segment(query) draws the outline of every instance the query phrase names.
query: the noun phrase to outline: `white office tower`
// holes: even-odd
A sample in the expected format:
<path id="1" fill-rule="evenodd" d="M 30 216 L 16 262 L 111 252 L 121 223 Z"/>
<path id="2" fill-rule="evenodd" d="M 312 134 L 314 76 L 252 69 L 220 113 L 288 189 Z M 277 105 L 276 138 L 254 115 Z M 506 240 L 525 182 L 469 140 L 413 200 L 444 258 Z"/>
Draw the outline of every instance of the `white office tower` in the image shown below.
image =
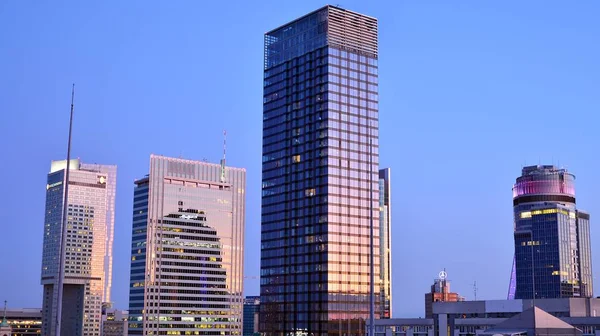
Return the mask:
<path id="1" fill-rule="evenodd" d="M 243 254 L 246 170 L 237 168 L 225 167 L 225 161 L 217 164 L 151 155 L 149 175 L 135 182 L 133 210 L 131 267 L 129 313 L 129 335 L 242 335 L 243 278 Z"/>
<path id="2" fill-rule="evenodd" d="M 46 205 L 44 232 L 41 282 L 44 287 L 42 314 L 42 334 L 48 336 L 56 336 L 56 324 L 60 316 L 60 335 L 73 335 L 100 336 L 102 302 L 110 301 L 110 294 L 112 271 L 112 247 L 114 231 L 114 210 L 116 179 L 116 166 L 89 164 L 83 164 L 77 159 L 70 161 L 66 222 L 63 216 L 67 161 L 53 161 L 47 178 Z M 58 305 L 59 287 L 62 282 L 62 305 Z M 61 241 L 64 245 L 61 249 Z"/>

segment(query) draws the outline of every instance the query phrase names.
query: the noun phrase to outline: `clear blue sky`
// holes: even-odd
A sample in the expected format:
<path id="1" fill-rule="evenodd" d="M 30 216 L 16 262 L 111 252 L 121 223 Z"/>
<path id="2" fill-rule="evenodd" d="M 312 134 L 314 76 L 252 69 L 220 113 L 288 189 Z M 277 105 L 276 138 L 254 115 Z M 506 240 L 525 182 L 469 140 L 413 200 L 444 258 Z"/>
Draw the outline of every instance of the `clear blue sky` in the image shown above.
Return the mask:
<path id="1" fill-rule="evenodd" d="M 447 268 L 453 289 L 472 300 L 472 282 L 477 280 L 479 299 L 503 299 L 506 295 L 513 250 L 511 187 L 523 164 L 558 163 L 577 174 L 578 205 L 591 213 L 594 270 L 600 272 L 600 233 L 595 224 L 600 223 L 599 127 L 600 123 L 600 3 L 596 1 L 355 1 L 332 3 L 379 18 L 380 37 L 380 73 L 381 167 L 392 167 L 393 189 L 393 272 L 394 316 L 423 316 L 423 296 L 440 269 Z M 245 274 L 259 275 L 263 33 L 325 4 L 319 1 L 67 1 L 0 1 L 0 139 L 2 146 L 0 209 L 0 300 L 8 300 L 11 307 L 41 307 L 40 272 L 46 175 L 51 160 L 64 159 L 71 83 L 76 82 L 76 110 L 73 154 L 85 161 L 118 165 L 118 178 L 113 297 L 117 307 L 127 309 L 133 180 L 147 173 L 150 153 L 219 161 L 224 127 L 228 133 L 228 163 L 248 170 Z M 247 280 L 245 294 L 258 294 L 259 280 Z"/>

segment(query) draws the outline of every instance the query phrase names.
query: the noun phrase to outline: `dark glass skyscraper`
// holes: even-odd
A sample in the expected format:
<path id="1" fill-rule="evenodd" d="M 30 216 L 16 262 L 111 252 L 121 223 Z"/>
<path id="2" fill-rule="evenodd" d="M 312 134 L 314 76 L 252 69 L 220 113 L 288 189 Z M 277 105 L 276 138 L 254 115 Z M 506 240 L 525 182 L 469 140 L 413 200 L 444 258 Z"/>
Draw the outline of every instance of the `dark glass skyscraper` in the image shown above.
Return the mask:
<path id="1" fill-rule="evenodd" d="M 253 336 L 258 333 L 258 320 L 260 304 L 260 296 L 248 296 L 244 298 L 243 313 L 243 336 Z"/>
<path id="2" fill-rule="evenodd" d="M 365 333 L 365 319 L 369 317 L 370 236 L 371 220 L 374 232 L 374 264 L 376 307 L 380 300 L 380 262 L 378 124 L 378 74 L 377 19 L 332 6 L 326 6 L 265 34 L 263 134 L 262 233 L 261 262 L 261 310 L 259 330 L 267 336 L 284 335 L 356 335 Z M 376 317 L 380 316 L 380 309 L 375 308 Z"/>
<path id="3" fill-rule="evenodd" d="M 391 168 L 386 168 L 379 171 L 379 189 L 380 223 L 380 275 L 379 279 L 381 284 L 380 287 L 380 304 L 379 306 L 381 318 L 390 318 L 392 314 L 392 297 L 391 293 L 392 289 L 391 274 Z"/>
<path id="4" fill-rule="evenodd" d="M 513 188 L 515 256 L 513 273 L 516 278 L 515 299 L 532 299 L 534 291 L 536 298 L 593 297 L 590 238 L 589 214 L 576 209 L 575 186 L 575 176 L 565 170 L 548 165 L 524 167 Z"/>

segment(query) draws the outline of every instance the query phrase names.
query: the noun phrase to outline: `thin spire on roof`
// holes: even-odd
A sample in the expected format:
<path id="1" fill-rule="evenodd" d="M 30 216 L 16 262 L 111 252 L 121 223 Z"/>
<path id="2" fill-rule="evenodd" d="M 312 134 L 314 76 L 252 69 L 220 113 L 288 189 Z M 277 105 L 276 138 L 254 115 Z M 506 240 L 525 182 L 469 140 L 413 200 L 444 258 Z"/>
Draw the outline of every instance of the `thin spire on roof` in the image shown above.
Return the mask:
<path id="1" fill-rule="evenodd" d="M 0 327 L 10 326 L 9 325 L 7 321 L 6 314 L 7 316 L 7 302 L 5 299 L 4 304 L 4 312 L 2 322 L 0 323 Z"/>

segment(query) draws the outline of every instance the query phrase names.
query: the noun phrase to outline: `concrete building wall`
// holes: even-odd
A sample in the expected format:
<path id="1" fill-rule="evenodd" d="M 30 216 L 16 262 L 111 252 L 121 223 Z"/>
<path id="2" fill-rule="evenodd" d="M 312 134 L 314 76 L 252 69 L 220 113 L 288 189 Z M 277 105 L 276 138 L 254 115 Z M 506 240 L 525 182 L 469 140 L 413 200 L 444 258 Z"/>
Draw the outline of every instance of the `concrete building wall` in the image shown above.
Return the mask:
<path id="1" fill-rule="evenodd" d="M 388 336 L 388 332 L 393 336 L 411 336 L 412 334 L 420 336 L 468 336 L 477 335 L 494 326 L 530 308 L 533 304 L 532 300 L 492 300 L 488 301 L 438 302 L 433 302 L 433 319 L 384 319 L 376 321 L 376 336 Z M 557 317 L 581 330 L 585 336 L 600 335 L 600 299 L 594 298 L 565 298 L 563 299 L 541 299 L 535 300 L 535 305 L 550 314 Z"/>

